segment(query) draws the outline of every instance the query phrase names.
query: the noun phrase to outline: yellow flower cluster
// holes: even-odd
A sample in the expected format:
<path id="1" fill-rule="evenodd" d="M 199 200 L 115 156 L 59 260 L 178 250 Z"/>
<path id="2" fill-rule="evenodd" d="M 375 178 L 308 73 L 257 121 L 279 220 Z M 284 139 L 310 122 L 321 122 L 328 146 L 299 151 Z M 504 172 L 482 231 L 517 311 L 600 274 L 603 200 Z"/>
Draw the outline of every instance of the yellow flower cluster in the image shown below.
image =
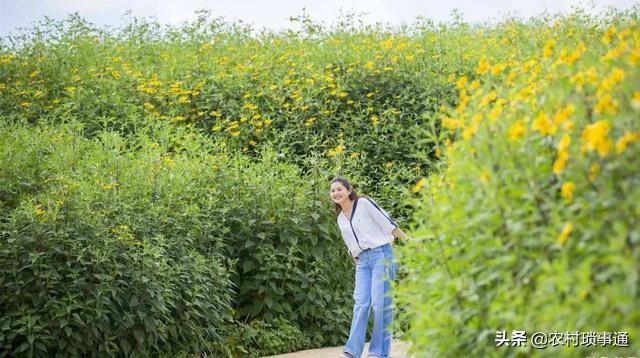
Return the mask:
<path id="1" fill-rule="evenodd" d="M 461 156 L 478 174 L 479 183 L 489 184 L 492 177 L 500 178 L 503 174 L 499 172 L 489 172 L 488 158 L 473 160 L 483 148 L 504 136 L 507 142 L 494 145 L 501 148 L 505 145 L 516 153 L 531 153 L 545 159 L 540 167 L 552 173 L 561 184 L 558 191 L 562 206 L 577 201 L 596 185 L 601 185 L 606 161 L 618 161 L 618 165 L 625 166 L 630 157 L 624 154 L 640 141 L 637 118 L 640 113 L 640 70 L 640 27 L 634 21 L 621 27 L 611 27 L 602 33 L 578 33 L 561 36 L 551 31 L 537 34 L 539 49 L 537 56 L 520 60 L 516 45 L 513 52 L 502 57 L 485 55 L 476 62 L 473 73 L 449 76 L 449 83 L 458 91 L 458 105 L 439 109 L 440 124 L 455 141 L 454 145 L 446 145 L 444 155 L 460 160 Z M 556 239 L 559 244 L 565 244 L 574 229 L 574 222 L 565 220 Z M 501 51 L 494 47 L 488 47 L 484 54 Z M 548 181 L 549 174 L 541 177 Z M 498 57 L 501 62 L 494 62 Z"/>
<path id="2" fill-rule="evenodd" d="M 600 156 L 603 157 L 607 155 L 612 147 L 612 143 L 609 137 L 609 133 L 611 128 L 610 122 L 606 120 L 601 120 L 591 124 L 587 125 L 582 132 L 581 136 L 582 142 L 581 152 L 597 150 Z"/>
<path id="3" fill-rule="evenodd" d="M 568 134 L 564 134 L 557 147 L 557 156 L 555 161 L 553 165 L 553 172 L 556 174 L 560 174 L 563 170 L 565 166 L 566 162 L 569 157 L 568 148 L 569 150 L 570 138 Z"/>
<path id="4" fill-rule="evenodd" d="M 341 144 L 339 144 L 339 145 L 332 149 L 328 150 L 327 155 L 327 157 L 334 157 L 344 152 L 345 148 L 345 146 Z"/>
<path id="5" fill-rule="evenodd" d="M 416 183 L 411 189 L 411 192 L 414 193 L 418 193 L 423 187 L 426 182 L 426 178 L 422 177 Z"/>
<path id="6" fill-rule="evenodd" d="M 569 202 L 573 199 L 573 193 L 575 189 L 575 184 L 572 182 L 567 182 L 562 185 L 561 190 L 561 194 L 564 199 Z"/>
<path id="7" fill-rule="evenodd" d="M 570 221 L 564 225 L 564 226 L 561 232 L 558 236 L 557 240 L 560 244 L 564 244 L 567 240 L 569 235 L 573 229 L 573 225 Z"/>

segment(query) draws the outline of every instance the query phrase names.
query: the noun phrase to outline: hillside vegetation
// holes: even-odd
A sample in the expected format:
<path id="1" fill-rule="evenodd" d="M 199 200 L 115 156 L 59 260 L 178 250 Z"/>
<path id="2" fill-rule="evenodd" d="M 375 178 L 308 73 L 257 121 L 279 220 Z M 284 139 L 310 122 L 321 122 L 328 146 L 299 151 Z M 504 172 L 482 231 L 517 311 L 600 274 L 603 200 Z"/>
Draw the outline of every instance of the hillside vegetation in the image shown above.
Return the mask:
<path id="1" fill-rule="evenodd" d="M 399 331 L 403 331 L 418 356 L 546 354 L 576 356 L 637 351 L 640 254 L 638 170 L 640 95 L 640 27 L 636 10 L 593 17 L 579 10 L 567 16 L 540 16 L 529 20 L 507 19 L 495 24 L 469 25 L 454 17 L 447 25 L 421 21 L 400 29 L 357 24 L 357 17 L 347 16 L 328 28 L 303 15 L 292 19 L 300 30 L 262 32 L 200 12 L 197 20 L 178 26 L 162 26 L 151 20 L 133 18 L 120 28 L 100 28 L 74 15 L 63 21 L 47 20 L 0 41 L 0 355 L 167 355 L 208 353 L 217 356 L 256 356 L 345 343 L 351 317 L 354 268 L 338 232 L 328 195 L 328 183 L 336 174 L 348 177 L 359 192 L 374 196 L 416 240 L 396 246 L 401 269 L 395 291 Z M 515 348 L 495 347 L 496 330 L 538 331 L 627 331 L 631 347 Z"/>

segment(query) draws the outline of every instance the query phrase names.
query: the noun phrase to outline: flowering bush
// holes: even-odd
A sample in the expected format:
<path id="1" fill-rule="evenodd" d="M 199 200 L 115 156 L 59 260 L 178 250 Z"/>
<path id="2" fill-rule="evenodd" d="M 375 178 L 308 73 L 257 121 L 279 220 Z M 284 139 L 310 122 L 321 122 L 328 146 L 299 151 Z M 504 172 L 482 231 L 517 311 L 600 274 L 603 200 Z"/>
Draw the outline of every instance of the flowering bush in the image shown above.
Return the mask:
<path id="1" fill-rule="evenodd" d="M 410 327 L 408 334 L 420 356 L 430 355 L 473 354 L 479 356 L 499 356 L 518 353 L 572 356 L 620 354 L 637 350 L 640 324 L 638 265 L 640 254 L 639 208 L 640 101 L 640 25 L 636 12 L 614 14 L 602 20 L 578 13 L 566 18 L 545 19 L 528 24 L 505 24 L 506 28 L 482 29 L 467 36 L 485 37 L 487 45 L 474 71 L 449 78 L 458 87 L 458 104 L 441 108 L 443 160 L 440 172 L 423 183 L 415 215 L 417 240 L 403 248 L 401 255 L 407 275 L 397 288 L 398 306 L 403 307 L 403 324 Z M 629 332 L 630 348 L 609 346 L 550 347 L 545 350 L 523 347 L 495 347 L 496 331 L 523 330 L 527 332 L 580 331 Z"/>

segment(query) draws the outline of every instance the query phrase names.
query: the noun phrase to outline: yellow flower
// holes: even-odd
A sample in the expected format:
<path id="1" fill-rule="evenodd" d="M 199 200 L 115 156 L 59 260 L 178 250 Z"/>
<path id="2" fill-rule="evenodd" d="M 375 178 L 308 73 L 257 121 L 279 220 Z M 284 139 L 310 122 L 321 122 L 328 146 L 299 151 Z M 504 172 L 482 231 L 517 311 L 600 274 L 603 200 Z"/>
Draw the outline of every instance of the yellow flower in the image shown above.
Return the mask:
<path id="1" fill-rule="evenodd" d="M 558 236 L 557 240 L 560 244 L 564 244 L 568 238 L 569 235 L 572 230 L 573 226 L 571 222 L 567 222 L 564 226 L 561 232 Z"/>
<path id="2" fill-rule="evenodd" d="M 570 137 L 565 134 L 560 141 L 557 146 L 557 157 L 553 165 L 553 172 L 556 174 L 560 174 L 564 168 L 567 160 L 569 156 L 568 148 L 570 143 Z"/>
<path id="3" fill-rule="evenodd" d="M 617 30 L 616 30 L 615 26 L 611 26 L 605 33 L 601 39 L 602 43 L 606 45 L 608 45 L 616 34 Z"/>
<path id="4" fill-rule="evenodd" d="M 586 80 L 584 72 L 578 72 L 570 78 L 570 82 L 575 85 L 576 91 L 580 93 L 581 93 Z"/>
<path id="5" fill-rule="evenodd" d="M 473 124 L 469 126 L 462 132 L 462 138 L 466 140 L 472 137 L 476 132 L 478 128 L 478 126 L 477 124 Z"/>
<path id="6" fill-rule="evenodd" d="M 168 157 L 164 157 L 163 159 L 164 165 L 165 163 L 167 167 L 172 168 L 176 165 L 175 164 L 174 160 L 170 157 L 166 156 Z"/>
<path id="7" fill-rule="evenodd" d="M 112 182 L 108 184 L 104 184 L 103 183 L 102 188 L 106 190 L 111 190 L 116 187 L 120 185 L 119 184 L 118 182 Z"/>
<path id="8" fill-rule="evenodd" d="M 495 105 L 487 116 L 487 117 L 492 123 L 501 115 L 503 108 L 504 107 L 500 104 L 496 103 L 496 105 Z"/>
<path id="9" fill-rule="evenodd" d="M 332 149 L 331 149 L 327 152 L 327 156 L 329 157 L 333 157 L 340 154 L 344 152 L 345 147 L 341 144 Z"/>
<path id="10" fill-rule="evenodd" d="M 631 106 L 634 110 L 639 111 L 640 111 L 640 91 L 636 91 L 633 95 L 631 101 Z"/>
<path id="11" fill-rule="evenodd" d="M 481 59 L 478 64 L 476 71 L 479 75 L 482 75 L 486 73 L 490 70 L 490 66 L 488 62 L 484 59 Z"/>
<path id="12" fill-rule="evenodd" d="M 508 64 L 502 63 L 498 64 L 497 64 L 491 67 L 491 71 L 492 75 L 497 75 L 506 69 L 507 65 Z"/>
<path id="13" fill-rule="evenodd" d="M 0 64 L 9 64 L 14 57 L 15 59 L 15 55 L 3 55 L 1 56 L 0 57 Z"/>
<path id="14" fill-rule="evenodd" d="M 573 104 L 568 104 L 568 105 L 557 112 L 556 113 L 553 118 L 554 123 L 556 126 L 560 125 L 565 122 L 574 111 L 575 107 L 574 108 Z"/>
<path id="15" fill-rule="evenodd" d="M 552 56 L 554 47 L 555 47 L 555 42 L 553 39 L 549 39 L 544 46 L 543 52 L 543 56 L 546 58 L 548 58 Z"/>
<path id="16" fill-rule="evenodd" d="M 575 184 L 572 182 L 567 182 L 562 185 L 561 190 L 561 194 L 565 201 L 570 202 L 572 201 L 573 197 L 573 193 L 575 188 Z"/>
<path id="17" fill-rule="evenodd" d="M 593 85 L 598 82 L 596 81 L 598 80 L 597 71 L 595 67 L 590 67 L 585 73 L 587 83 Z"/>
<path id="18" fill-rule="evenodd" d="M 468 81 L 466 76 L 462 75 L 456 82 L 456 87 L 461 90 L 464 89 Z"/>
<path id="19" fill-rule="evenodd" d="M 420 191 L 426 182 L 426 178 L 422 177 L 423 178 L 420 178 L 416 184 L 412 187 L 411 192 L 416 193 Z"/>
<path id="20" fill-rule="evenodd" d="M 588 290 L 583 290 L 580 292 L 580 296 L 581 300 L 585 300 L 588 296 L 589 292 Z"/>
<path id="21" fill-rule="evenodd" d="M 377 115 L 373 115 L 371 118 L 371 122 L 373 126 L 377 126 L 377 125 L 379 122 L 379 117 Z"/>
<path id="22" fill-rule="evenodd" d="M 34 207 L 34 214 L 37 215 L 41 215 L 46 212 L 45 211 L 42 206 L 43 205 L 38 205 Z"/>
<path id="23" fill-rule="evenodd" d="M 511 140 L 515 140 L 520 138 L 526 133 L 526 129 L 525 125 L 524 120 L 520 120 L 516 122 L 510 127 L 510 128 L 508 132 L 508 138 Z"/>
<path id="24" fill-rule="evenodd" d="M 583 131 L 581 137 L 584 148 L 589 151 L 597 150 L 600 156 L 603 157 L 607 155 L 611 148 L 612 144 L 608 136 L 611 126 L 607 120 L 601 120 L 587 126 Z"/>
<path id="25" fill-rule="evenodd" d="M 560 174 L 563 170 L 569 155 L 570 154 L 566 151 L 558 151 L 556 160 L 554 162 L 553 167 L 552 169 L 555 174 Z"/>
<path id="26" fill-rule="evenodd" d="M 568 53 L 567 49 L 563 49 L 561 53 L 559 62 L 562 63 L 572 64 L 580 58 L 582 54 L 586 51 L 586 47 L 584 43 L 580 42 L 576 49 L 571 53 Z"/>
<path id="27" fill-rule="evenodd" d="M 533 126 L 533 130 L 538 130 L 541 135 L 550 135 L 555 134 L 557 127 L 553 126 L 545 112 L 541 112 L 534 121 Z"/>
<path id="28" fill-rule="evenodd" d="M 442 125 L 444 127 L 450 131 L 455 131 L 457 127 L 458 128 L 462 126 L 460 120 L 454 119 L 449 117 L 445 117 L 441 119 Z"/>
<path id="29" fill-rule="evenodd" d="M 570 142 L 570 137 L 566 134 L 565 133 L 558 144 L 557 149 L 559 151 L 565 151 L 568 149 Z"/>
<path id="30" fill-rule="evenodd" d="M 459 91 L 459 102 L 457 108 L 456 106 L 456 111 L 457 113 L 461 113 L 465 110 L 467 105 L 469 101 L 469 98 L 466 92 L 464 91 Z"/>
<path id="31" fill-rule="evenodd" d="M 617 140 L 616 145 L 616 151 L 617 153 L 621 153 L 626 149 L 627 145 L 635 141 L 639 141 L 640 139 L 640 131 L 639 133 L 629 132 L 629 131 L 624 133 L 622 137 Z"/>
<path id="32" fill-rule="evenodd" d="M 605 62 L 609 62 L 621 56 L 624 52 L 626 46 L 625 46 L 618 46 L 608 51 L 601 59 Z M 624 45 L 624 43 L 620 44 Z"/>
<path id="33" fill-rule="evenodd" d="M 506 81 L 506 83 L 510 85 L 514 83 L 513 82 L 517 74 L 516 71 L 510 71 L 505 81 Z"/>
<path id="34" fill-rule="evenodd" d="M 613 101 L 611 95 L 607 94 L 598 97 L 598 102 L 594 106 L 594 113 L 599 114 L 604 114 L 609 113 L 615 115 L 618 111 L 618 100 Z"/>
<path id="35" fill-rule="evenodd" d="M 611 81 L 615 84 L 617 83 L 621 83 L 625 78 L 625 73 L 622 69 L 615 67 L 617 68 L 614 68 L 610 76 Z"/>
<path id="36" fill-rule="evenodd" d="M 489 171 L 486 169 L 485 169 L 481 172 L 480 176 L 480 180 L 484 183 L 487 183 L 489 179 Z"/>
<path id="37" fill-rule="evenodd" d="M 480 107 L 483 108 L 487 106 L 490 102 L 497 98 L 497 93 L 494 91 L 492 91 L 486 95 L 481 99 L 480 103 Z"/>

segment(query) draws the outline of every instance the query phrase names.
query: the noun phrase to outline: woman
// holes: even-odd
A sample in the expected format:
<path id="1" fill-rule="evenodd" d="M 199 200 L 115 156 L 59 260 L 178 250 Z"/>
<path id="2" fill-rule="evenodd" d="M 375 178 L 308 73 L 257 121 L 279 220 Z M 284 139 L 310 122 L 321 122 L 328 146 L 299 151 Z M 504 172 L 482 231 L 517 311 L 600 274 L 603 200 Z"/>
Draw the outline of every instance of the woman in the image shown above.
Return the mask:
<path id="1" fill-rule="evenodd" d="M 378 206 L 371 198 L 358 196 L 346 179 L 338 177 L 331 181 L 330 197 L 338 214 L 337 220 L 343 239 L 356 266 L 354 297 L 355 302 L 349 338 L 343 350 L 342 358 L 360 357 L 365 343 L 366 331 L 370 308 L 373 307 L 374 324 L 368 356 L 385 358 L 389 356 L 391 341 L 390 327 L 392 320 L 391 298 L 389 294 L 390 280 L 394 280 L 396 267 L 393 250 L 390 244 L 396 237 L 403 239 L 407 236 L 382 208 Z"/>

